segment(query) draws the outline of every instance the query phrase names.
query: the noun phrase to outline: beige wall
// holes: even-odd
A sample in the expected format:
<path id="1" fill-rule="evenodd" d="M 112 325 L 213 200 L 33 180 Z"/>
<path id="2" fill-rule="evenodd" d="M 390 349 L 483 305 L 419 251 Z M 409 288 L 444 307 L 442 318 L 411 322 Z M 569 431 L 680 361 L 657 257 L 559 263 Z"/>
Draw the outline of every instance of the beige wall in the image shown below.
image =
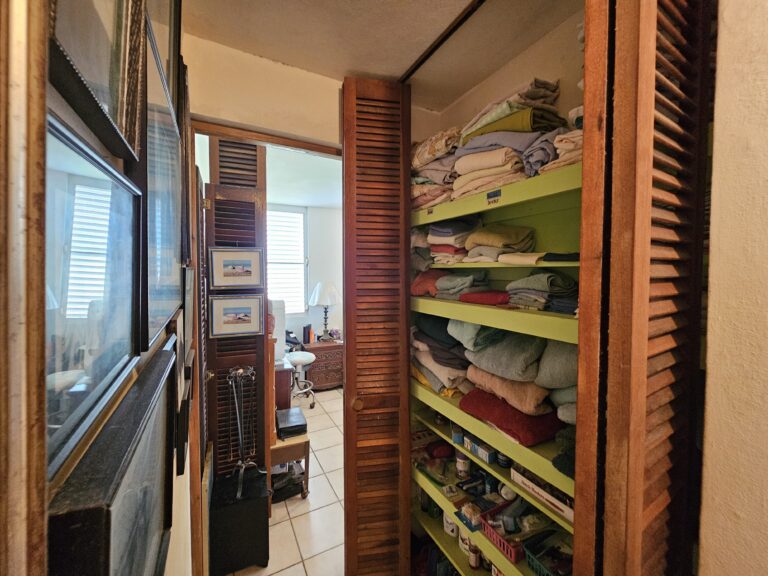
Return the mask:
<path id="1" fill-rule="evenodd" d="M 166 576 L 191 576 L 192 572 L 191 526 L 189 453 L 187 453 L 186 464 L 184 474 L 180 476 L 175 476 L 176 460 L 174 456 L 173 467 L 174 478 L 173 483 L 172 525 L 165 571 Z"/>
<path id="2" fill-rule="evenodd" d="M 765 136 L 768 131 L 768 37 L 768 3 L 764 0 L 720 0 L 713 162 L 710 271 L 709 286 L 707 384 L 705 414 L 703 487 L 700 545 L 700 575 L 717 576 L 736 574 L 765 574 L 768 570 L 768 531 L 765 526 L 768 515 L 768 291 L 767 238 L 765 224 L 768 213 L 768 143 Z"/>
<path id="3" fill-rule="evenodd" d="M 206 118 L 238 124 L 257 130 L 338 146 L 340 142 L 340 94 L 341 82 L 333 79 L 252 55 L 184 33 L 182 41 L 182 52 L 190 71 L 190 101 L 192 113 Z"/>

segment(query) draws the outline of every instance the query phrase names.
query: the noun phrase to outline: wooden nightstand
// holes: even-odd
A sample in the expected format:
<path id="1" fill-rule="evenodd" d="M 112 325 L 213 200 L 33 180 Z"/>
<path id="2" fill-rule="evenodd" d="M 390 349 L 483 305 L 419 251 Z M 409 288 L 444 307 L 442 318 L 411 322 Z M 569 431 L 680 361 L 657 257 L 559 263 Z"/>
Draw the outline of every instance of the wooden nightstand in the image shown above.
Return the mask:
<path id="1" fill-rule="evenodd" d="M 332 342 L 317 342 L 303 345 L 306 351 L 313 353 L 317 359 L 308 369 L 306 378 L 314 383 L 314 390 L 318 391 L 343 386 L 343 342 L 334 341 Z"/>

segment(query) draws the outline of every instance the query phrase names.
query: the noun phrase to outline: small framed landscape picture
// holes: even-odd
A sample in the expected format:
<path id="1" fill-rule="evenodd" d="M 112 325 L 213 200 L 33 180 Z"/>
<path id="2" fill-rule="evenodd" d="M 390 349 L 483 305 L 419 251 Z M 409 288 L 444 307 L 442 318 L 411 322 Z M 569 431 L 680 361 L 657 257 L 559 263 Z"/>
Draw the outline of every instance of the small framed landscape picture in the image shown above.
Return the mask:
<path id="1" fill-rule="evenodd" d="M 261 248 L 209 248 L 209 276 L 211 289 L 225 289 L 264 288 L 263 261 L 263 252 Z"/>
<path id="2" fill-rule="evenodd" d="M 209 296 L 209 314 L 210 338 L 259 335 L 263 334 L 263 295 L 251 295 L 247 296 Z"/>

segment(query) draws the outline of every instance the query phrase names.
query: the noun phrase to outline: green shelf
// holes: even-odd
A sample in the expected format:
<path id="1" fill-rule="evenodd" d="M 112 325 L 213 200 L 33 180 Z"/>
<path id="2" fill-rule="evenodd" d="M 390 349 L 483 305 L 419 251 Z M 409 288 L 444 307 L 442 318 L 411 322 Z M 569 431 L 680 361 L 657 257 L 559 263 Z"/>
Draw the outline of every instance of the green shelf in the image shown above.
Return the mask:
<path id="1" fill-rule="evenodd" d="M 484 570 L 470 567 L 468 560 L 468 556 L 463 553 L 458 545 L 458 539 L 446 534 L 443 528 L 442 518 L 435 519 L 420 510 L 413 510 L 414 521 L 421 525 L 422 527 L 429 536 L 462 576 L 488 576 L 488 572 Z"/>
<path id="2" fill-rule="evenodd" d="M 411 225 L 415 226 L 427 224 L 443 220 L 497 209 L 550 197 L 582 188 L 582 164 L 578 163 L 538 176 L 510 184 L 482 193 L 476 194 L 430 208 L 413 211 L 411 217 Z"/>
<path id="3" fill-rule="evenodd" d="M 491 563 L 495 565 L 505 576 L 534 576 L 533 572 L 524 560 L 517 564 L 513 564 L 483 533 L 481 528 L 476 531 L 469 533 L 470 540 L 475 544 Z M 445 512 L 453 515 L 456 522 L 461 523 L 456 514 L 456 508 L 442 493 L 439 487 L 417 469 L 412 468 L 413 477 L 416 482 L 437 504 Z M 463 554 L 458 548 L 458 544 L 456 544 L 459 554 Z"/>
<path id="4" fill-rule="evenodd" d="M 579 267 L 579 262 L 541 262 L 532 265 L 526 264 L 509 264 L 498 262 L 483 263 L 483 262 L 465 262 L 453 264 L 432 264 L 430 268 L 449 269 L 496 269 L 519 268 L 574 268 Z"/>
<path id="5" fill-rule="evenodd" d="M 552 459 L 559 453 L 559 449 L 554 441 L 542 443 L 532 447 L 526 447 L 516 442 L 512 438 L 493 427 L 461 410 L 458 399 L 442 397 L 412 379 L 411 384 L 411 396 L 433 409 L 441 413 L 473 435 L 509 457 L 542 479 L 571 497 L 574 495 L 574 480 L 563 474 L 553 466 Z"/>
<path id="6" fill-rule="evenodd" d="M 562 517 L 546 503 L 541 501 L 533 494 L 524 488 L 512 482 L 509 470 L 495 464 L 488 464 L 473 454 L 462 445 L 455 444 L 452 440 L 449 425 L 439 425 L 434 423 L 433 419 L 418 410 L 414 415 L 419 421 L 436 434 L 451 444 L 455 449 L 464 454 L 478 466 L 494 476 L 498 480 L 509 487 L 515 492 L 570 533 L 573 533 L 573 526 L 569 521 Z"/>
<path id="7" fill-rule="evenodd" d="M 442 300 L 428 297 L 411 297 L 411 310 L 417 312 L 479 324 L 490 327 L 576 344 L 578 343 L 578 319 L 574 317 L 556 313 L 536 311 L 507 309 L 493 306 Z"/>

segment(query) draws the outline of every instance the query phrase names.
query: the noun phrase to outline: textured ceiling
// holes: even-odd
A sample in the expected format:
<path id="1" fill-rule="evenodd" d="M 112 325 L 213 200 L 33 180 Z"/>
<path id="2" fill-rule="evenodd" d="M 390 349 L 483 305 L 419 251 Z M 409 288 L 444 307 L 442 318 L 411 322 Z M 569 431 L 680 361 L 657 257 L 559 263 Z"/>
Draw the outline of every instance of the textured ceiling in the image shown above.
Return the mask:
<path id="1" fill-rule="evenodd" d="M 399 77 L 468 4 L 467 0 L 184 0 L 183 5 L 183 25 L 185 32 L 256 55 L 340 80 L 346 75 L 362 75 L 393 79 Z"/>

